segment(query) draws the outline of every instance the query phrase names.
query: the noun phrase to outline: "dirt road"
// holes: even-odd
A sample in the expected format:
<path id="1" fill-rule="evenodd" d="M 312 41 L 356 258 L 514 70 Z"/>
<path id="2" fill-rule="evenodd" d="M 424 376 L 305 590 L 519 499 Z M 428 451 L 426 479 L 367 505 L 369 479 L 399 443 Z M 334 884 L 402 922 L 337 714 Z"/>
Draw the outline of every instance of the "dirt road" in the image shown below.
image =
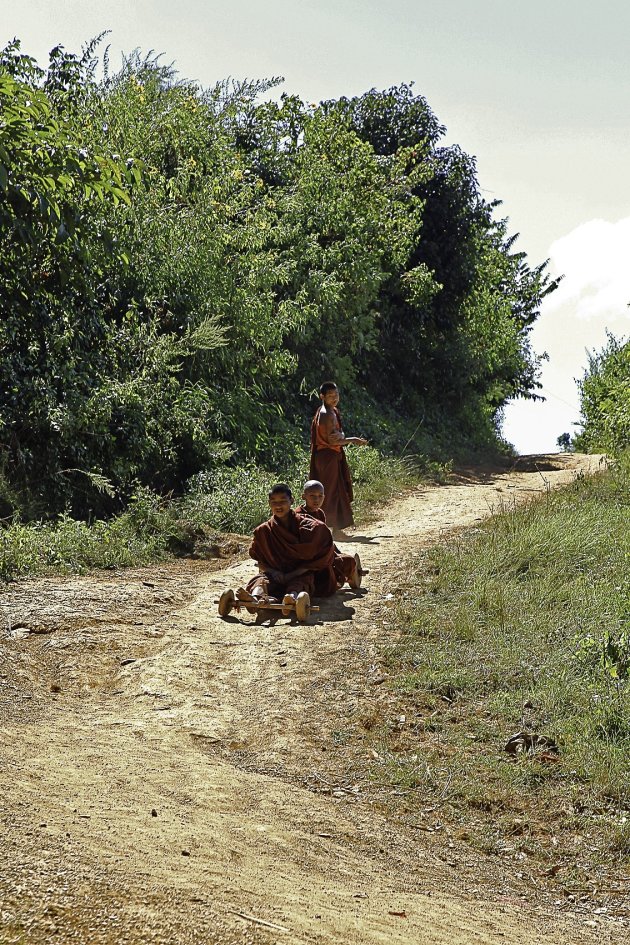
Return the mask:
<path id="1" fill-rule="evenodd" d="M 369 573 L 360 592 L 342 591 L 303 627 L 284 619 L 257 626 L 249 615 L 219 619 L 214 601 L 223 587 L 239 585 L 253 570 L 244 558 L 219 571 L 219 563 L 182 562 L 151 570 L 23 582 L 0 594 L 0 806 L 2 829 L 0 889 L 0 943 L 120 943 L 415 943 L 549 943 L 620 940 L 620 928 L 586 927 L 583 920 L 558 919 L 556 910 L 518 895 L 503 874 L 490 875 L 483 857 L 461 844 L 443 842 L 393 822 L 369 785 L 343 775 L 343 732 L 386 699 L 380 667 L 392 590 L 419 548 L 446 531 L 476 522 L 504 502 L 520 501 L 597 466 L 597 458 L 564 455 L 521 464 L 528 470 L 461 477 L 446 486 L 422 487 L 392 503 L 372 525 L 356 532 L 346 550 L 358 550 Z"/>

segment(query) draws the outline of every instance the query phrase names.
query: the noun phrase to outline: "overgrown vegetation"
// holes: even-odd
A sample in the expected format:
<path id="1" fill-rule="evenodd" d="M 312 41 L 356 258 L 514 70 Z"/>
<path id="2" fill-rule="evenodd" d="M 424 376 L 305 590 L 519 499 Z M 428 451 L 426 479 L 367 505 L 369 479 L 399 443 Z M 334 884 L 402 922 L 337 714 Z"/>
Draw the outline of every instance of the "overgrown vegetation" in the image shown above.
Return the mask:
<path id="1" fill-rule="evenodd" d="M 527 340 L 543 297 L 554 288 L 542 265 L 530 266 L 492 205 L 481 198 L 474 161 L 457 147 L 439 144 L 444 131 L 425 99 L 406 85 L 313 106 L 287 93 L 277 102 L 263 100 L 278 81 L 220 82 L 206 90 L 178 77 L 172 68 L 135 52 L 113 73 L 105 55 L 100 79 L 94 40 L 80 57 L 55 48 L 43 70 L 13 42 L 0 56 L 0 513 L 10 521 L 53 520 L 58 513 L 89 520 L 122 512 L 142 488 L 177 496 L 213 484 L 216 520 L 245 529 L 220 511 L 222 489 L 229 493 L 226 506 L 247 505 L 233 488 L 299 464 L 316 401 L 311 394 L 323 379 L 332 377 L 341 385 L 348 426 L 367 435 L 383 454 L 412 454 L 447 460 L 457 451 L 498 448 L 497 417 L 507 397 L 536 395 L 538 365 Z"/>
<path id="2" fill-rule="evenodd" d="M 601 351 L 589 355 L 588 367 L 579 385 L 583 431 L 573 438 L 573 448 L 590 452 L 606 452 L 615 457 L 630 449 L 630 342 L 619 339 L 609 333 L 607 343 Z"/>
<path id="3" fill-rule="evenodd" d="M 163 498 L 147 487 L 140 487 L 131 495 L 126 509 L 117 516 L 88 523 L 64 514 L 50 522 L 23 523 L 16 519 L 0 530 L 0 580 L 7 580 L 44 573 L 82 572 L 96 568 L 117 568 L 147 564 L 173 554 L 191 554 L 214 557 L 221 553 L 224 532 L 249 537 L 254 527 L 269 516 L 268 491 L 279 476 L 252 464 L 237 466 L 225 466 L 191 477 L 184 496 Z M 436 463 L 420 468 L 416 462 L 384 458 L 372 447 L 348 450 L 356 491 L 355 511 L 364 519 L 372 506 L 389 499 L 398 491 L 416 483 L 419 475 L 439 476 L 444 472 Z M 289 467 L 285 467 L 281 478 L 290 484 L 297 502 L 308 474 L 309 456 L 304 450 Z"/>
<path id="4" fill-rule="evenodd" d="M 370 740 L 377 758 L 371 774 L 379 782 L 397 786 L 405 815 L 431 829 L 447 828 L 483 851 L 516 860 L 529 875 L 535 860 L 566 888 L 583 887 L 592 871 L 630 863 L 628 825 L 630 815 L 630 464 L 626 459 L 609 471 L 584 479 L 520 508 L 505 508 L 478 528 L 427 552 L 414 579 L 402 588 L 404 602 L 394 609 L 393 624 L 401 628 L 402 640 L 388 655 L 387 667 L 394 705 L 390 719 L 370 723 Z M 517 731 L 551 739 L 558 751 L 542 741 L 530 751 L 510 755 L 503 747 Z"/>

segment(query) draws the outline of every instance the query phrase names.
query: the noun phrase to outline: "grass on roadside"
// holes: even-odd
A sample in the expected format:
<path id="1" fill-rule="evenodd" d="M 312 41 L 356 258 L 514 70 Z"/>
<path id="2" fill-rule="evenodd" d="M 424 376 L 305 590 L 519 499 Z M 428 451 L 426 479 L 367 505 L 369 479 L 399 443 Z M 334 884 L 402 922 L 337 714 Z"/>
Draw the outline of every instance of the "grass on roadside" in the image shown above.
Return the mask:
<path id="1" fill-rule="evenodd" d="M 249 464 L 235 467 L 223 466 L 192 478 L 185 496 L 175 499 L 163 498 L 145 488 L 138 488 L 124 512 L 108 521 L 82 522 L 65 515 L 53 522 L 25 523 L 13 521 L 0 528 L 0 581 L 46 573 L 82 572 L 90 569 L 141 566 L 175 554 L 204 554 L 209 547 L 214 556 L 224 533 L 247 535 L 268 516 L 268 491 L 276 481 L 285 481 L 292 487 L 297 502 L 308 474 L 308 455 L 305 451 L 297 462 L 279 474 Z M 371 447 L 348 450 L 356 488 L 355 510 L 360 520 L 373 505 L 387 500 L 400 490 L 417 482 L 422 473 L 419 464 L 383 456 Z"/>
<path id="2" fill-rule="evenodd" d="M 509 508 L 454 541 L 428 551 L 420 569 L 405 589 L 393 619 L 401 632 L 401 642 L 388 653 L 389 680 L 395 705 L 394 720 L 376 725 L 369 734 L 377 757 L 371 774 L 378 782 L 399 788 L 411 817 L 428 807 L 453 825 L 476 847 L 520 861 L 536 856 L 579 874 L 597 864 L 630 864 L 630 463 L 626 460 L 607 472 L 577 481 L 522 508 Z M 503 751 L 509 737 L 520 730 L 550 737 L 558 744 L 559 754 L 542 749 L 513 756 Z"/>
<path id="3" fill-rule="evenodd" d="M 24 524 L 16 520 L 0 530 L 0 578 L 6 581 L 19 577 L 45 573 L 60 573 L 81 572 L 91 568 L 115 568 L 144 565 L 165 556 L 168 543 L 173 536 L 171 517 L 158 497 L 147 490 L 139 490 L 124 513 L 108 521 L 99 521 L 89 524 L 64 515 L 54 522 Z"/>

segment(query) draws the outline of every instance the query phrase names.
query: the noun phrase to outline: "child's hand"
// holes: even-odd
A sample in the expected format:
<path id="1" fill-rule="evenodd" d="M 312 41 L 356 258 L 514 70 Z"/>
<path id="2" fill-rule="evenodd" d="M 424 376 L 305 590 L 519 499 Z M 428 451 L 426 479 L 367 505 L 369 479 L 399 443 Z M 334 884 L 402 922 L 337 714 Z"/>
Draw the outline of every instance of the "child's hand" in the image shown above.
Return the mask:
<path id="1" fill-rule="evenodd" d="M 308 568 L 304 567 L 299 567 L 289 572 L 285 573 L 283 578 L 283 582 L 287 582 L 308 572 Z"/>

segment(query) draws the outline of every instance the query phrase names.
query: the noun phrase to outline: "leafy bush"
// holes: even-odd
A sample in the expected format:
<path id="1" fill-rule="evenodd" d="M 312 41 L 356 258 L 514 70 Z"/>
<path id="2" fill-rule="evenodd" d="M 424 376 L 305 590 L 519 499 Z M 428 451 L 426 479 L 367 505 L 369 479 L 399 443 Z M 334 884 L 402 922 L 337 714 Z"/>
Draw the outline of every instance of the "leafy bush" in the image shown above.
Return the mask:
<path id="1" fill-rule="evenodd" d="M 417 482 L 419 474 L 418 468 L 413 458 L 403 459 L 392 457 L 383 457 L 373 446 L 347 448 L 348 461 L 352 474 L 355 497 L 354 508 L 357 517 L 365 516 L 369 508 L 392 498 L 397 492 Z"/>
<path id="2" fill-rule="evenodd" d="M 205 91 L 153 57 L 132 53 L 118 72 L 96 80 L 95 40 L 80 58 L 57 47 L 44 71 L 13 42 L 0 53 L 0 106 L 9 118 L 0 129 L 0 410 L 2 512 L 37 521 L 67 510 L 80 519 L 107 516 L 124 508 L 138 483 L 160 493 L 183 494 L 190 477 L 232 463 L 246 470 L 298 465 L 312 411 L 311 392 L 331 376 L 347 391 L 350 415 L 382 452 L 428 453 L 444 462 L 466 447 L 497 449 L 500 406 L 515 394 L 534 395 L 538 367 L 527 338 L 543 297 L 554 288 L 541 265 L 530 268 L 479 189 L 474 160 L 455 146 L 440 147 L 443 130 L 425 99 L 405 86 L 312 106 L 289 94 L 276 103 L 260 99 L 276 82 L 220 82 Z M 217 481 L 216 518 L 231 523 L 229 470 Z M 255 500 L 242 525 L 258 516 Z"/>
<path id="3" fill-rule="evenodd" d="M 58 573 L 83 572 L 90 569 L 140 566 L 165 556 L 171 538 L 178 533 L 178 524 L 171 507 L 144 488 L 133 496 L 126 511 L 119 516 L 107 521 L 99 521 L 89 524 L 65 514 L 52 523 L 36 523 L 24 524 L 16 521 L 0 530 L 0 578 L 5 581 L 42 573 Z"/>
<path id="4" fill-rule="evenodd" d="M 630 448 L 630 341 L 624 342 L 609 333 L 606 346 L 598 353 L 590 354 L 588 368 L 579 384 L 583 430 L 572 440 L 575 449 L 593 452 L 607 452 L 615 456 Z"/>
<path id="5" fill-rule="evenodd" d="M 248 534 L 259 524 L 269 517 L 268 493 L 276 480 L 270 472 L 248 465 L 219 469 L 210 473 L 200 473 L 190 481 L 188 494 L 178 503 L 178 510 L 181 517 L 195 526 L 206 525 L 221 531 Z"/>

